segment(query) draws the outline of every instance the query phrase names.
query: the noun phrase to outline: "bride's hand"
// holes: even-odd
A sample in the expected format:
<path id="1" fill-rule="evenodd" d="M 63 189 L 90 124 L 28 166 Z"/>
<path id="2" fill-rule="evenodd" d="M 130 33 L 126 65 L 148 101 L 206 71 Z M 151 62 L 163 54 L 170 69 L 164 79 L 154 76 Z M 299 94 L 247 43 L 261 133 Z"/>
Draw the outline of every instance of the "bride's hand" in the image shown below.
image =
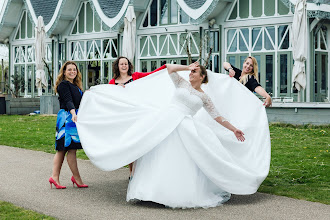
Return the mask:
<path id="1" fill-rule="evenodd" d="M 124 88 L 125 88 L 125 85 L 123 84 L 118 83 L 118 84 L 116 85 L 121 86 Z"/>
<path id="2" fill-rule="evenodd" d="M 235 132 L 234 133 L 236 137 L 239 141 L 244 142 L 245 139 L 244 134 L 241 130 L 237 129 L 233 131 Z"/>
<path id="3" fill-rule="evenodd" d="M 193 63 L 188 66 L 189 68 L 189 70 L 197 70 L 195 69 L 199 68 L 199 64 L 197 60 L 196 62 Z"/>

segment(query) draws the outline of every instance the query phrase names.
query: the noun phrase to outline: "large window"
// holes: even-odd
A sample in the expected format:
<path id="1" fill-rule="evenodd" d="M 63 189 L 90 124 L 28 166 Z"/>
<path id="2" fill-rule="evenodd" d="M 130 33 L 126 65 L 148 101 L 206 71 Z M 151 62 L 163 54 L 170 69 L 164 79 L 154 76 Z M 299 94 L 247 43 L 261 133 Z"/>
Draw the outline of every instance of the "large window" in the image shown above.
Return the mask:
<path id="1" fill-rule="evenodd" d="M 76 35 L 85 33 L 89 33 L 102 32 L 108 31 L 111 29 L 103 22 L 101 22 L 96 13 L 91 7 L 90 3 L 88 2 L 83 2 L 76 18 L 71 32 L 72 35 Z"/>
<path id="2" fill-rule="evenodd" d="M 139 36 L 139 58 L 166 58 L 176 56 L 187 56 L 187 50 L 193 56 L 199 56 L 200 35 L 199 32 L 180 32 L 182 33 L 177 33 L 159 34 L 153 35 Z"/>
<path id="3" fill-rule="evenodd" d="M 24 80 L 24 87 L 21 91 L 21 96 L 29 97 L 33 97 L 37 95 L 37 90 L 35 86 L 35 74 L 36 70 L 35 61 L 35 49 L 34 45 L 21 45 L 19 46 L 13 46 L 14 58 L 13 67 L 14 65 L 14 74 L 18 73 Z M 46 50 L 45 61 L 51 70 L 52 70 L 51 66 L 52 58 L 51 48 L 51 44 L 46 44 Z M 52 84 L 45 65 L 44 69 L 48 83 L 47 90 L 43 89 L 42 92 L 48 94 L 52 94 Z"/>
<path id="4" fill-rule="evenodd" d="M 282 0 L 237 0 L 235 4 L 233 4 L 233 7 L 231 13 L 230 13 L 228 18 L 229 20 L 246 19 L 258 17 L 273 16 L 286 15 L 290 13 L 295 9 L 293 8 L 289 8 L 284 4 Z"/>
<path id="5" fill-rule="evenodd" d="M 327 37 L 328 35 L 328 29 L 326 26 L 322 25 L 321 24 L 320 28 L 316 29 L 317 31 L 314 36 L 315 36 L 314 47 L 315 51 L 314 62 L 314 70 L 313 79 L 314 77 L 313 83 L 314 101 L 323 102 L 326 98 L 328 101 L 330 97 L 329 88 L 330 84 L 329 77 L 329 71 L 328 67 L 330 49 L 328 45 Z"/>
<path id="6" fill-rule="evenodd" d="M 257 59 L 259 67 L 259 82 L 265 89 L 269 93 L 274 97 L 296 97 L 295 91 L 292 88 L 291 81 L 292 61 L 290 35 L 290 25 L 272 25 L 270 26 L 257 26 L 237 28 L 230 28 L 225 30 L 225 35 L 226 37 L 225 42 L 226 60 L 241 69 L 244 61 L 247 56 L 252 55 Z"/>
<path id="7" fill-rule="evenodd" d="M 152 0 L 144 16 L 144 19 L 142 23 L 142 27 L 149 27 L 165 25 L 184 24 L 188 23 L 190 22 L 190 18 L 179 6 L 176 0 Z"/>
<path id="8" fill-rule="evenodd" d="M 94 85 L 99 84 L 107 83 L 112 77 L 112 63 L 118 56 L 118 45 L 117 38 L 108 38 L 106 39 L 94 39 L 74 41 L 69 41 L 69 49 L 70 59 L 76 61 L 79 65 L 79 70 L 83 76 L 83 85 L 84 89 L 87 89 Z"/>
<path id="9" fill-rule="evenodd" d="M 34 24 L 30 21 L 29 17 L 26 12 L 25 10 L 22 14 L 22 16 L 19 25 L 16 30 L 15 40 L 25 39 L 29 39 L 34 38 L 34 28 L 35 28 Z"/>

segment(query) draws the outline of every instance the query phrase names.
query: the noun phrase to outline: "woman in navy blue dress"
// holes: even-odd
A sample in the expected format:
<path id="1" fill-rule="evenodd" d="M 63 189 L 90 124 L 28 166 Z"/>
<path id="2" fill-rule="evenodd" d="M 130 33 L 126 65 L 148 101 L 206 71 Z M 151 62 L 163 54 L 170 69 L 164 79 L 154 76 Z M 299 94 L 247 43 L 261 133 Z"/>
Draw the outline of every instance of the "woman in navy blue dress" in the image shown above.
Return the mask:
<path id="1" fill-rule="evenodd" d="M 57 189 L 65 189 L 65 186 L 60 185 L 59 177 L 61 168 L 66 154 L 67 156 L 67 161 L 73 175 L 71 178 L 72 183 L 77 185 L 80 188 L 85 188 L 89 186 L 83 183 L 78 169 L 76 155 L 76 150 L 82 148 L 75 124 L 77 121 L 77 114 L 81 99 L 83 94 L 82 89 L 82 76 L 77 67 L 76 63 L 68 60 L 62 67 L 56 81 L 55 92 L 59 94 L 60 110 L 57 115 L 56 130 L 56 139 L 55 146 L 56 152 L 53 163 L 53 171 L 52 175 L 49 179 L 50 185 L 54 184 Z"/>

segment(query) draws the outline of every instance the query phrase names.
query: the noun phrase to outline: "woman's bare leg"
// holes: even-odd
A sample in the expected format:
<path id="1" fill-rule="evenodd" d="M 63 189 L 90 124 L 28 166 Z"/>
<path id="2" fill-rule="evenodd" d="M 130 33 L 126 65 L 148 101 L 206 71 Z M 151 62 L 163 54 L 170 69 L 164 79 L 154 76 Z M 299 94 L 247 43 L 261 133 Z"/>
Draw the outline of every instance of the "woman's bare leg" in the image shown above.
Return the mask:
<path id="1" fill-rule="evenodd" d="M 80 174 L 78 168 L 76 156 L 76 150 L 69 150 L 67 154 L 67 161 L 73 175 L 73 176 L 79 185 L 82 185 L 83 183 L 81 179 Z"/>
<path id="2" fill-rule="evenodd" d="M 64 159 L 66 151 L 57 151 L 54 157 L 53 164 L 53 168 L 52 177 L 54 180 L 55 181 L 60 185 L 59 178 L 60 173 L 61 169 Z"/>

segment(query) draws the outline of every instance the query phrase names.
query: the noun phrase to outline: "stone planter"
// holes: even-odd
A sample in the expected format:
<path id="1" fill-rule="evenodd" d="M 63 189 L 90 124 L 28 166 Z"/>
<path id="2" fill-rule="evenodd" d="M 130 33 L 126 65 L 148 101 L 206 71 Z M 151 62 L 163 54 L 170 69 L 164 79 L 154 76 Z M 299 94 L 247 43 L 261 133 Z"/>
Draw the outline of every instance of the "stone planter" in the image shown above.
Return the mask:
<path id="1" fill-rule="evenodd" d="M 40 103 L 39 98 L 9 98 L 11 99 L 6 99 L 6 114 L 14 115 L 15 114 L 21 115 L 24 114 L 28 114 L 40 109 Z"/>
<path id="2" fill-rule="evenodd" d="M 57 114 L 60 109 L 59 103 L 58 96 L 54 95 L 44 95 L 40 96 L 40 114 Z"/>

